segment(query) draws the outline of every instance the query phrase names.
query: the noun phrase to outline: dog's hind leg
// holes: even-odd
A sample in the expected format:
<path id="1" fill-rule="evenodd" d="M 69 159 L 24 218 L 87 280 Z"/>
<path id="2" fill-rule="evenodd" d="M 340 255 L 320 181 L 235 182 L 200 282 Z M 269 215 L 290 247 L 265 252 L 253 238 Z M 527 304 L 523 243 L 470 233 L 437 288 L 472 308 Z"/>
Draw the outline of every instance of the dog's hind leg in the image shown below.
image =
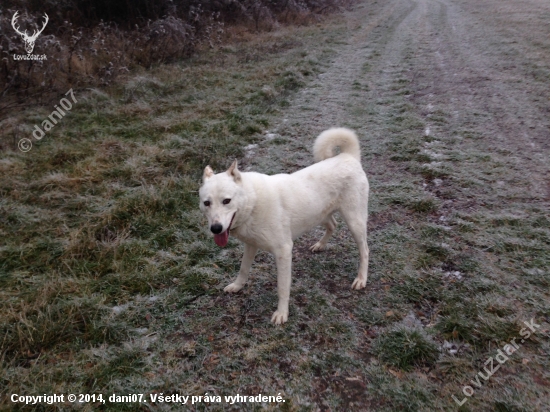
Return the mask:
<path id="1" fill-rule="evenodd" d="M 228 292 L 233 293 L 238 292 L 244 285 L 247 282 L 251 266 L 258 249 L 257 247 L 249 244 L 245 243 L 244 248 L 244 252 L 239 273 L 235 281 L 224 288 L 224 292 Z"/>
<path id="2" fill-rule="evenodd" d="M 352 212 L 350 211 L 342 210 L 341 212 L 355 241 L 356 241 L 359 250 L 360 258 L 360 262 L 358 275 L 352 284 L 351 288 L 358 290 L 363 288 L 366 286 L 368 273 L 369 249 L 367 243 L 367 225 L 366 219 L 363 218 L 361 213 Z"/>
<path id="3" fill-rule="evenodd" d="M 322 238 L 315 244 L 309 249 L 313 252 L 320 251 L 324 250 L 329 239 L 332 235 L 337 225 L 336 221 L 332 213 L 323 223 L 326 229 L 326 231 Z"/>

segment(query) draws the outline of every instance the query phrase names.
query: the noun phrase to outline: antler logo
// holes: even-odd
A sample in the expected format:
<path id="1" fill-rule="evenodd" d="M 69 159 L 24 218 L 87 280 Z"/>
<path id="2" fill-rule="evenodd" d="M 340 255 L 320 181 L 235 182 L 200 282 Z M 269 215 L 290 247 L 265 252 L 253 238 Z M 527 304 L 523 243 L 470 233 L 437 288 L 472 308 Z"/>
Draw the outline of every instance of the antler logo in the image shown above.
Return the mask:
<path id="1" fill-rule="evenodd" d="M 12 26 L 17 33 L 21 36 L 25 43 L 25 48 L 29 56 L 33 51 L 35 44 L 37 38 L 42 32 L 46 26 L 49 20 L 47 13 L 44 14 L 45 20 L 41 29 L 39 30 L 35 30 L 33 34 L 30 37 L 25 30 L 25 32 L 21 32 L 16 24 L 18 16 L 18 12 L 16 11 L 12 19 Z"/>

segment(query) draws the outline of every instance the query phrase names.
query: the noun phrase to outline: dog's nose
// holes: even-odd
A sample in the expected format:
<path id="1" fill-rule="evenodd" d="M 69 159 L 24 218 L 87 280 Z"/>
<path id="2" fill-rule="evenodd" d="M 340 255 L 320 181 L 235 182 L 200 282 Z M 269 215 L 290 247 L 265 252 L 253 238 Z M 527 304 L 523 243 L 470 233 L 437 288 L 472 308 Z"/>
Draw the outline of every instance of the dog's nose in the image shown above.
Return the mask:
<path id="1" fill-rule="evenodd" d="M 211 226 L 211 231 L 215 234 L 220 234 L 222 231 L 223 227 L 220 223 L 216 223 Z"/>

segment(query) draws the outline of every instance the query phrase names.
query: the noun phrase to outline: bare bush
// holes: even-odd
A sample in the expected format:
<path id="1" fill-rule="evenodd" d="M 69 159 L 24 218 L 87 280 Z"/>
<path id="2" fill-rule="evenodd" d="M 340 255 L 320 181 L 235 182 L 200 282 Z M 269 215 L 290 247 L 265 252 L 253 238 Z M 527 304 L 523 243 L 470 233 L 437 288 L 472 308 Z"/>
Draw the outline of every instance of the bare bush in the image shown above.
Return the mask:
<path id="1" fill-rule="evenodd" d="M 181 19 L 169 15 L 168 17 L 151 22 L 141 31 L 142 35 L 142 48 L 134 51 L 134 56 L 142 65 L 149 66 L 153 63 L 158 61 L 162 62 L 189 54 L 193 49 L 196 43 L 195 30 L 192 25 L 188 24 Z"/>
<path id="2" fill-rule="evenodd" d="M 244 25 L 255 31 L 271 29 L 280 22 L 305 22 L 311 15 L 332 11 L 347 5 L 352 0 L 211 0 L 207 1 L 189 0 L 137 0 L 123 5 L 105 0 L 68 0 L 57 5 L 50 3 L 41 4 L 28 0 L 13 0 L 6 3 L 12 7 L 0 11 L 0 95 L 2 99 L 0 110 L 19 105 L 28 100 L 36 102 L 48 98 L 47 92 L 57 92 L 84 85 L 108 84 L 118 75 L 129 71 L 138 66 L 148 67 L 188 56 L 194 52 L 199 44 L 213 45 L 222 40 L 226 25 Z M 44 32 L 36 41 L 35 53 L 47 53 L 47 60 L 15 60 L 13 54 L 24 53 L 23 42 L 12 26 L 11 19 L 15 12 L 19 12 L 22 30 L 36 30 L 44 13 L 48 13 L 50 21 Z"/>

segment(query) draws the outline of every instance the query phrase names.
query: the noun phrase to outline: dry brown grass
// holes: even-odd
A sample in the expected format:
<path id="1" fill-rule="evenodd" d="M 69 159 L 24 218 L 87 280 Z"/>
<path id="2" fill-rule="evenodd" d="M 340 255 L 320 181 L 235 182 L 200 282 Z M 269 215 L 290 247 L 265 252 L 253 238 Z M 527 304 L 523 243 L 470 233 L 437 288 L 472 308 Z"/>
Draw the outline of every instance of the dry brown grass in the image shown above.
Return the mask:
<path id="1" fill-rule="evenodd" d="M 257 32 L 276 29 L 281 24 L 307 24 L 318 19 L 323 13 L 340 9 L 349 4 L 351 0 L 329 0 L 302 2 L 289 0 L 278 2 L 256 1 L 242 1 L 232 2 L 232 7 L 201 2 L 180 1 L 169 7 L 161 2 L 146 10 L 151 14 L 147 20 L 136 5 L 136 10 L 127 10 L 128 19 L 124 20 L 118 15 L 107 15 L 107 20 L 100 20 L 101 14 L 89 14 L 96 19 L 87 20 L 82 17 L 86 11 L 77 4 L 57 8 L 46 5 L 40 8 L 24 0 L 11 2 L 0 16 L 0 50 L 3 55 L 0 61 L 0 121 L 13 109 L 31 104 L 48 102 L 56 93 L 83 86 L 103 86 L 111 84 L 119 77 L 142 67 L 146 68 L 188 57 L 204 48 L 211 48 Z M 37 38 L 34 54 L 46 54 L 48 60 L 36 61 L 14 60 L 13 54 L 24 54 L 23 42 L 11 26 L 11 17 L 19 10 L 21 30 L 33 31 L 41 20 L 45 11 L 49 12 L 52 17 L 44 33 Z"/>

